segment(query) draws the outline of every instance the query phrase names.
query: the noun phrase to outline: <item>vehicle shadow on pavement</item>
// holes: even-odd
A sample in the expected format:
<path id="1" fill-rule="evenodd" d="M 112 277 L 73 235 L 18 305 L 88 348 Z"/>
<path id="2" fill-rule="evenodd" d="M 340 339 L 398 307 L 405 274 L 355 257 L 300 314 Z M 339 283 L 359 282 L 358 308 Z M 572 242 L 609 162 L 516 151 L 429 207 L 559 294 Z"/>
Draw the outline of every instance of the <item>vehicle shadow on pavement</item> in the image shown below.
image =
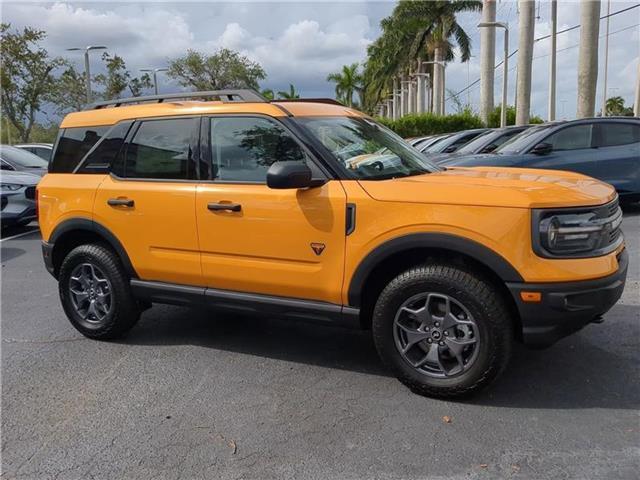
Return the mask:
<path id="1" fill-rule="evenodd" d="M 27 252 L 24 249 L 8 247 L 2 247 L 0 250 L 0 258 L 1 262 L 5 262 L 21 256 Z"/>
<path id="2" fill-rule="evenodd" d="M 596 330 L 606 328 L 607 322 L 603 325 L 591 326 L 545 350 L 532 350 L 516 345 L 511 363 L 500 379 L 489 389 L 461 402 L 471 404 L 515 408 L 562 409 L 605 408 L 640 409 L 640 383 L 634 380 L 637 376 L 637 337 L 619 339 L 609 330 Z M 291 321 L 222 314 L 202 309 L 167 308 L 160 312 L 155 308 L 146 313 L 140 323 L 123 342 L 127 344 L 150 345 L 195 345 L 208 348 L 310 365 L 381 376 L 392 376 L 378 358 L 370 333 L 345 329 L 308 324 L 297 324 Z M 618 305 L 616 315 L 620 318 L 639 318 L 640 306 Z"/>

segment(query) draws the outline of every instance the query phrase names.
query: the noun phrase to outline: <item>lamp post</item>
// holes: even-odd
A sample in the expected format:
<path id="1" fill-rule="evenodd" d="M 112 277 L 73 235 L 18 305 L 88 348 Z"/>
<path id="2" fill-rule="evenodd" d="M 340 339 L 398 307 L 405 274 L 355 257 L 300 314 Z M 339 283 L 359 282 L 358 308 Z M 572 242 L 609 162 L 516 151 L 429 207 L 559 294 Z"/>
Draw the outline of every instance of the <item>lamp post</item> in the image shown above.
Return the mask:
<path id="1" fill-rule="evenodd" d="M 433 112 L 439 115 L 443 115 L 445 110 L 444 99 L 444 92 L 437 92 L 433 91 L 432 93 L 434 97 L 437 95 L 441 95 L 441 99 L 440 104 L 441 111 Z M 442 75 L 443 81 L 445 75 L 446 63 L 442 61 L 426 61 L 422 64 L 434 64 L 439 65 L 442 69 Z M 435 105 L 436 103 L 434 100 L 433 104 Z"/>
<path id="2" fill-rule="evenodd" d="M 89 55 L 89 51 L 94 50 L 103 50 L 108 48 L 105 46 L 88 46 L 84 48 L 85 73 L 86 81 L 86 93 L 87 103 L 90 103 L 92 95 L 91 89 L 90 68 Z M 67 51 L 80 51 L 84 49 L 77 47 L 67 49 Z"/>
<path id="3" fill-rule="evenodd" d="M 509 32 L 508 24 L 503 22 L 482 22 L 478 24 L 478 28 L 500 27 L 504 29 L 504 49 L 503 72 L 502 104 L 501 107 L 501 127 L 506 127 L 507 94 L 508 86 L 508 58 L 509 54 L 508 50 Z"/>
<path id="4" fill-rule="evenodd" d="M 139 71 L 144 72 L 153 72 L 154 91 L 157 96 L 159 94 L 158 90 L 157 73 L 160 72 L 166 71 L 169 69 L 167 68 L 155 68 L 151 69 L 142 69 Z"/>

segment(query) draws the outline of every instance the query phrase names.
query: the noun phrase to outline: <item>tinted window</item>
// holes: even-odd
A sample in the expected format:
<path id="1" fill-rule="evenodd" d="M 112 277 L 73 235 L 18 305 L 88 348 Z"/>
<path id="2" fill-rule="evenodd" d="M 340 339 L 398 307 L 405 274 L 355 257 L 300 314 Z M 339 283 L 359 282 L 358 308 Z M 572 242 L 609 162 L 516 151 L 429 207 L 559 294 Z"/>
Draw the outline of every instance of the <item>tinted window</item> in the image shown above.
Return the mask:
<path id="1" fill-rule="evenodd" d="M 96 127 L 68 128 L 60 131 L 55 152 L 52 157 L 52 161 L 49 167 L 49 171 L 53 173 L 69 173 L 73 172 L 79 163 L 89 151 L 112 126 L 98 126 Z"/>
<path id="2" fill-rule="evenodd" d="M 302 149 L 285 129 L 276 123 L 265 118 L 235 117 L 223 118 L 211 118 L 211 145 L 213 169 L 213 179 L 225 181 L 248 182 L 265 182 L 267 169 L 276 161 L 295 161 L 306 162 L 306 155 Z"/>
<path id="3" fill-rule="evenodd" d="M 548 143 L 552 145 L 554 151 L 561 151 L 592 148 L 592 138 L 593 124 L 585 124 L 565 128 L 551 135 L 542 141 L 542 143 Z"/>
<path id="4" fill-rule="evenodd" d="M 612 123 L 606 123 L 604 122 L 599 124 L 601 140 L 599 145 L 605 147 L 612 146 L 625 145 L 640 142 L 640 124 L 618 122 Z"/>
<path id="5" fill-rule="evenodd" d="M 547 129 L 552 127 L 554 124 L 548 124 L 529 128 L 526 130 L 514 136 L 503 144 L 499 148 L 495 150 L 497 153 L 512 154 L 517 154 L 536 144 L 547 133 Z"/>
<path id="6" fill-rule="evenodd" d="M 124 171 L 124 176 L 130 178 L 177 179 L 194 179 L 194 169 L 192 163 L 192 137 L 197 130 L 199 119 L 185 118 L 179 119 L 156 120 L 141 122 L 133 138 L 128 144 L 126 148 Z"/>
<path id="7" fill-rule="evenodd" d="M 107 132 L 100 142 L 96 144 L 95 148 L 90 152 L 78 171 L 80 173 L 103 173 L 108 171 L 109 166 L 118 154 L 131 125 L 131 122 L 124 122 L 115 125 L 112 129 Z"/>

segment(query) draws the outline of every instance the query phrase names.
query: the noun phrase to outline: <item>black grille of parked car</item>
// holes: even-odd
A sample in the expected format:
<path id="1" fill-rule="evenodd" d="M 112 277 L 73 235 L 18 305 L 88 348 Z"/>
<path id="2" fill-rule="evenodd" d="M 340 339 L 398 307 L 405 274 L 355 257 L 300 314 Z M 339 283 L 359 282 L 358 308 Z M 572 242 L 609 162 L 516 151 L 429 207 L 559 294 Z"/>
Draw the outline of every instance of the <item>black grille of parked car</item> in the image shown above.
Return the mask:
<path id="1" fill-rule="evenodd" d="M 25 197 L 32 200 L 35 200 L 36 192 L 36 187 L 34 186 L 29 186 L 31 187 L 27 187 L 25 191 Z"/>
<path id="2" fill-rule="evenodd" d="M 4 210 L 8 202 L 8 201 L 7 197 L 3 196 L 1 198 L 1 203 L 0 210 Z"/>

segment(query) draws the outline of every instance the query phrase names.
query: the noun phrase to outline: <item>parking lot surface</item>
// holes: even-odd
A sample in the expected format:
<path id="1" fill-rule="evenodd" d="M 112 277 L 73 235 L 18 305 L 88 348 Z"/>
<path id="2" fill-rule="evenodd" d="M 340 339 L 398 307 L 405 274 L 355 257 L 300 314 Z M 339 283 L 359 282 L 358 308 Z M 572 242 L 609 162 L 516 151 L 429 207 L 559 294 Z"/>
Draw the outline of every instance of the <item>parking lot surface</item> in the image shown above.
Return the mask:
<path id="1" fill-rule="evenodd" d="M 387 373 L 378 359 L 369 333 L 267 319 L 247 318 L 167 306 L 153 306 L 123 341 L 98 342 L 85 339 L 70 326 L 59 303 L 56 282 L 43 268 L 38 230 L 24 236 L 2 240 L 2 353 L 2 479 L 151 479 L 323 479 L 405 478 L 637 479 L 640 461 L 640 208 L 627 212 L 623 226 L 631 259 L 627 288 L 621 301 L 606 315 L 604 324 L 590 326 L 544 351 L 518 349 L 508 370 L 492 388 L 469 400 L 453 402 L 428 399 L 413 394 Z"/>

